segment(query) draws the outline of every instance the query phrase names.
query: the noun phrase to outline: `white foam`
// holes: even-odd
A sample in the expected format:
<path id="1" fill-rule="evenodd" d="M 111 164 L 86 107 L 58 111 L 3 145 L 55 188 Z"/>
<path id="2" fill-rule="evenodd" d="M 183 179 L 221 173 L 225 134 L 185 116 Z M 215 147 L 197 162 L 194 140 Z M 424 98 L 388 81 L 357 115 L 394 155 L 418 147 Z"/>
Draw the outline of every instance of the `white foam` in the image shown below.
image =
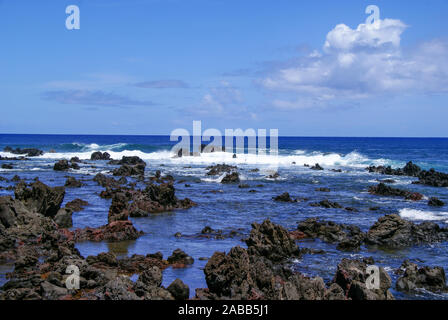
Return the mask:
<path id="1" fill-rule="evenodd" d="M 225 163 L 231 165 L 248 165 L 269 166 L 292 167 L 294 162 L 296 167 L 302 167 L 306 164 L 311 166 L 317 163 L 325 168 L 329 168 L 341 166 L 345 167 L 364 168 L 368 165 L 383 161 L 382 159 L 376 160 L 371 160 L 360 154 L 354 151 L 345 155 L 334 153 L 324 153 L 316 151 L 308 153 L 302 150 L 295 150 L 293 154 L 267 155 L 245 154 L 239 153 L 235 159 L 232 152 L 223 152 L 203 153 L 198 156 L 186 156 L 178 158 L 170 150 L 164 150 L 148 153 L 138 150 L 134 150 L 112 151 L 116 148 L 125 146 L 127 144 L 120 144 L 99 146 L 95 143 L 83 146 L 84 151 L 79 152 L 51 153 L 47 153 L 31 159 L 69 159 L 73 157 L 77 157 L 82 160 L 89 160 L 92 152 L 95 151 L 108 152 L 112 159 L 120 159 L 124 156 L 137 156 L 149 162 L 158 162 L 176 165 L 187 165 L 191 164 L 204 165 L 208 165 L 220 163 Z M 0 152 L 0 155 L 6 157 L 12 157 L 16 155 L 5 152 Z"/>
<path id="2" fill-rule="evenodd" d="M 399 215 L 403 218 L 410 220 L 417 221 L 443 221 L 448 223 L 448 212 L 425 211 L 415 209 L 404 208 L 399 211 Z"/>

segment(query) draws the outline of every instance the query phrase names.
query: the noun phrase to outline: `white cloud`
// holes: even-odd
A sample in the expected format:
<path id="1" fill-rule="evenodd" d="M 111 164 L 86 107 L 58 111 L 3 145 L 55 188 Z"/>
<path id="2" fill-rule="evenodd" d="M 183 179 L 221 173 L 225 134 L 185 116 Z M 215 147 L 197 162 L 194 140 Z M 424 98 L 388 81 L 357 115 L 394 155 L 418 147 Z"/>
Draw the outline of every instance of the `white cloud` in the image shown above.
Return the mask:
<path id="1" fill-rule="evenodd" d="M 339 105 L 357 100 L 376 96 L 407 93 L 448 93 L 448 44 L 440 40 L 433 40 L 405 50 L 401 45 L 401 36 L 407 27 L 401 20 L 384 19 L 379 20 L 372 25 L 360 24 L 355 30 L 343 24 L 338 25 L 328 33 L 323 48 L 322 52 L 314 51 L 310 54 L 299 59 L 292 65 L 277 68 L 267 76 L 259 81 L 260 85 L 281 96 L 274 99 L 272 104 L 275 108 L 284 109 L 294 109 L 313 108 L 319 106 Z"/>

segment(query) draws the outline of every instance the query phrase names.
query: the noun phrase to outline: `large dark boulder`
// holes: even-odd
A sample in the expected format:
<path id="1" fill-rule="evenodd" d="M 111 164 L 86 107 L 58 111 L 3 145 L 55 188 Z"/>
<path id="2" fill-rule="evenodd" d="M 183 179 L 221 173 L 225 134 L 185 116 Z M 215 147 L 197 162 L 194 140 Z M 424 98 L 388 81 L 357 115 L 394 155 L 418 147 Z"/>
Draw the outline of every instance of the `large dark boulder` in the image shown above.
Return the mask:
<path id="1" fill-rule="evenodd" d="M 300 252 L 297 246 L 290 236 L 288 231 L 280 225 L 273 224 L 268 218 L 260 224 L 256 223 L 252 223 L 252 229 L 249 238 L 245 241 L 251 254 L 256 254 L 265 257 L 270 260 L 275 261 L 281 261 L 292 256 L 298 256 Z"/>
<path id="2" fill-rule="evenodd" d="M 418 201 L 423 199 L 423 195 L 419 193 L 415 192 L 412 192 L 395 188 L 388 186 L 383 183 L 379 183 L 377 186 L 373 186 L 369 187 L 369 193 L 374 195 L 385 196 L 390 196 L 403 197 L 407 200 Z"/>
<path id="3" fill-rule="evenodd" d="M 366 283 L 368 279 L 369 275 L 366 268 L 374 263 L 373 259 L 371 260 L 354 260 L 343 258 L 339 264 L 336 273 L 332 282 L 339 285 L 344 291 L 347 297 L 353 300 L 395 300 L 389 289 L 392 283 L 391 279 L 387 272 L 381 267 L 379 267 L 379 289 L 368 289 Z"/>
<path id="4" fill-rule="evenodd" d="M 273 200 L 279 202 L 296 202 L 298 201 L 291 198 L 289 193 L 287 192 L 284 193 L 275 197 L 273 197 Z"/>
<path id="5" fill-rule="evenodd" d="M 97 161 L 95 160 L 110 160 L 110 154 L 106 152 L 103 153 L 99 151 L 98 151 L 91 154 L 91 160 Z"/>
<path id="6" fill-rule="evenodd" d="M 420 289 L 425 289 L 429 291 L 439 293 L 448 291 L 448 288 L 446 284 L 446 278 L 444 269 L 441 267 L 431 267 L 425 266 L 420 268 L 418 265 L 407 260 L 403 262 L 403 263 L 399 271 L 403 275 L 396 281 L 396 289 L 399 291 L 410 292 L 414 292 Z"/>
<path id="7" fill-rule="evenodd" d="M 419 224 L 414 224 L 413 222 L 402 219 L 398 214 L 390 214 L 382 217 L 368 230 L 366 240 L 367 244 L 396 248 L 404 247 L 428 243 L 440 242 L 448 240 L 448 229 L 442 228 L 437 224 L 432 222 L 426 222 Z"/>
<path id="8" fill-rule="evenodd" d="M 190 291 L 188 286 L 179 279 L 175 279 L 167 288 L 167 289 L 176 300 L 188 300 Z"/>

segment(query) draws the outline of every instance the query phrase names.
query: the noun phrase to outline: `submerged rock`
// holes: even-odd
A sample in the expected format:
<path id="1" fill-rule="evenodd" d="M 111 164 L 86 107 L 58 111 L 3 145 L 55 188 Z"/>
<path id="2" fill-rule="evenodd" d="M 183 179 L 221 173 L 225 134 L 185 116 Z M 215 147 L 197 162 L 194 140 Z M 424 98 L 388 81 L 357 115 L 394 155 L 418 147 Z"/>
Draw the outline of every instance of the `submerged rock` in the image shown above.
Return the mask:
<path id="1" fill-rule="evenodd" d="M 445 205 L 445 203 L 439 199 L 435 197 L 431 197 L 428 202 L 428 205 L 431 206 L 437 207 L 441 207 Z"/>
<path id="2" fill-rule="evenodd" d="M 383 183 L 381 183 L 376 186 L 373 186 L 369 187 L 369 193 L 374 194 L 372 195 L 388 196 L 392 196 L 403 197 L 407 200 L 418 201 L 423 199 L 423 195 L 417 192 L 412 192 L 395 188 L 388 186 Z"/>
<path id="3" fill-rule="evenodd" d="M 274 201 L 281 202 L 297 202 L 297 200 L 293 200 L 290 196 L 288 192 L 286 192 L 273 198 Z"/>
<path id="4" fill-rule="evenodd" d="M 229 165 L 223 164 L 218 164 L 216 165 L 207 167 L 206 170 L 210 170 L 207 173 L 207 175 L 211 175 L 212 176 L 216 175 L 220 175 L 224 173 L 229 173 L 232 171 L 238 169 L 236 168 L 238 167 Z"/>
<path id="5" fill-rule="evenodd" d="M 81 199 L 77 198 L 66 204 L 65 207 L 70 209 L 75 212 L 81 211 L 85 208 L 82 207 L 89 205 L 89 203 L 88 202 Z"/>
<path id="6" fill-rule="evenodd" d="M 336 202 L 332 202 L 327 199 L 325 200 L 323 200 L 317 203 L 312 203 L 309 205 L 315 207 L 332 208 L 343 208 L 340 204 Z"/>
<path id="7" fill-rule="evenodd" d="M 321 167 L 317 162 L 314 166 L 310 167 L 311 170 L 316 170 L 320 171 L 325 169 L 322 167 Z"/>
<path id="8" fill-rule="evenodd" d="M 337 249 L 343 251 L 357 251 L 364 242 L 366 234 L 361 231 L 359 227 L 352 225 L 340 224 L 330 221 L 322 221 L 316 218 L 309 218 L 299 223 L 297 230 L 303 234 L 306 238 L 317 238 L 330 243 L 338 243 Z"/>
<path id="9" fill-rule="evenodd" d="M 190 265 L 194 263 L 194 259 L 180 249 L 175 249 L 172 254 L 167 260 L 170 264 L 186 265 Z"/>
<path id="10" fill-rule="evenodd" d="M 222 184 L 224 184 L 239 183 L 240 181 L 239 174 L 237 172 L 233 172 L 231 173 L 226 175 L 221 181 Z"/>
<path id="11" fill-rule="evenodd" d="M 79 188 L 83 186 L 82 182 L 73 177 L 68 177 L 65 183 L 65 187 L 72 188 Z"/>

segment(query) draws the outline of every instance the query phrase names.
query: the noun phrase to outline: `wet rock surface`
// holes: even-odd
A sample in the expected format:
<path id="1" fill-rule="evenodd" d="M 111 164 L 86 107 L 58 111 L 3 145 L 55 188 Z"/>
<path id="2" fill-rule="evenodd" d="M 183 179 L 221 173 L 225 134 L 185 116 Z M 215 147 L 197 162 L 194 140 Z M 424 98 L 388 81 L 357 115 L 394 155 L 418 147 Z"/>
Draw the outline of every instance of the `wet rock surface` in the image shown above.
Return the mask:
<path id="1" fill-rule="evenodd" d="M 405 176 L 415 177 L 419 180 L 413 183 L 417 184 L 421 184 L 436 187 L 448 187 L 448 174 L 435 171 L 433 168 L 427 171 L 422 169 L 418 166 L 414 164 L 410 160 L 405 167 L 397 169 L 392 169 L 389 165 L 388 167 L 380 166 L 377 167 L 373 166 L 368 167 L 367 170 L 372 173 L 376 173 L 388 175 Z"/>
<path id="2" fill-rule="evenodd" d="M 369 189 L 369 193 L 374 194 L 372 195 L 387 196 L 402 197 L 406 199 L 407 200 L 415 201 L 419 201 L 423 199 L 423 195 L 419 193 L 415 192 L 412 192 L 395 188 L 388 186 L 383 183 L 381 183 L 376 186 L 371 186 Z"/>
<path id="3" fill-rule="evenodd" d="M 365 240 L 366 234 L 361 231 L 359 227 L 351 225 L 340 224 L 330 221 L 322 221 L 316 218 L 310 218 L 299 223 L 297 230 L 305 235 L 301 238 L 311 238 L 315 239 L 317 238 L 330 243 L 337 243 L 337 249 L 344 251 L 358 251 Z"/>
<path id="4" fill-rule="evenodd" d="M 322 278 L 318 277 L 313 278 L 307 277 L 288 268 L 288 258 L 296 255 L 298 248 L 289 237 L 287 231 L 267 220 L 259 225 L 254 223 L 250 240 L 246 240 L 249 249 L 234 246 L 227 254 L 223 252 L 216 252 L 208 261 L 204 271 L 208 288 L 196 290 L 196 299 L 232 299 L 255 300 L 261 299 L 290 300 L 344 300 L 348 299 L 365 300 L 379 300 L 394 299 L 390 292 L 391 280 L 385 269 L 380 269 L 381 279 L 380 289 L 368 289 L 365 283 L 368 277 L 366 273 L 367 263 L 360 260 L 344 260 L 339 264 L 338 269 L 333 281 L 327 287 Z M 275 240 L 280 240 L 284 245 L 279 245 Z M 283 250 L 274 249 L 280 246 Z"/>
<path id="5" fill-rule="evenodd" d="M 433 292 L 438 293 L 448 292 L 448 288 L 446 284 L 446 278 L 444 269 L 441 267 L 427 267 L 429 266 L 420 267 L 406 259 L 398 271 L 401 275 L 396 282 L 396 288 L 398 291 L 409 292 L 414 292 L 423 289 Z"/>
<path id="6" fill-rule="evenodd" d="M 426 222 L 419 224 L 415 224 L 410 221 L 402 219 L 398 214 L 392 214 L 381 217 L 367 232 L 366 242 L 367 244 L 397 248 L 428 243 L 440 242 L 448 240 L 448 229 L 442 228 L 437 224 L 432 222 Z"/>
<path id="7" fill-rule="evenodd" d="M 229 165 L 223 164 L 218 164 L 216 165 L 207 167 L 206 170 L 208 170 L 207 175 L 211 176 L 220 175 L 224 173 L 229 173 L 237 169 L 237 168 L 238 167 Z"/>
<path id="8" fill-rule="evenodd" d="M 223 184 L 227 184 L 238 183 L 240 182 L 239 174 L 237 172 L 233 172 L 228 174 L 221 180 L 222 185 Z"/>
<path id="9" fill-rule="evenodd" d="M 44 154 L 45 153 L 41 150 L 33 148 L 27 148 L 23 149 L 19 148 L 14 149 L 8 146 L 6 147 L 5 147 L 3 151 L 6 152 L 19 155 L 25 155 L 29 157 L 34 157 L 39 156 Z"/>

